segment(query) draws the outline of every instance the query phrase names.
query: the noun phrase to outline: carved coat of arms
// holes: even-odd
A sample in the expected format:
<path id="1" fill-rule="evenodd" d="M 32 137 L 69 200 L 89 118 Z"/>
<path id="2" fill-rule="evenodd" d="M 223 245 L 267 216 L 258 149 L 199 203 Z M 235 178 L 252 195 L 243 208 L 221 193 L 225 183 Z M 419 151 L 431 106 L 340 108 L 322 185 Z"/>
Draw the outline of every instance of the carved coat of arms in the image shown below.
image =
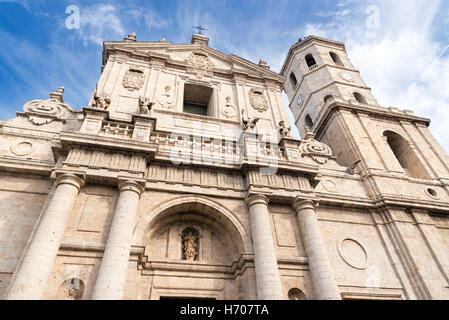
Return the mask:
<path id="1" fill-rule="evenodd" d="M 129 90 L 130 91 L 137 91 L 141 89 L 143 87 L 145 79 L 143 70 L 138 69 L 134 68 L 130 68 L 126 73 L 123 80 L 123 86 Z"/>
<path id="2" fill-rule="evenodd" d="M 194 74 L 200 79 L 206 76 L 210 77 L 211 76 L 213 75 L 214 66 L 212 62 L 210 60 L 208 56 L 202 53 L 197 53 L 193 52 L 195 53 L 190 54 L 186 62 L 187 62 L 187 72 Z"/>
<path id="3" fill-rule="evenodd" d="M 250 100 L 252 107 L 262 113 L 268 110 L 268 102 L 262 90 L 252 88 L 249 95 Z"/>

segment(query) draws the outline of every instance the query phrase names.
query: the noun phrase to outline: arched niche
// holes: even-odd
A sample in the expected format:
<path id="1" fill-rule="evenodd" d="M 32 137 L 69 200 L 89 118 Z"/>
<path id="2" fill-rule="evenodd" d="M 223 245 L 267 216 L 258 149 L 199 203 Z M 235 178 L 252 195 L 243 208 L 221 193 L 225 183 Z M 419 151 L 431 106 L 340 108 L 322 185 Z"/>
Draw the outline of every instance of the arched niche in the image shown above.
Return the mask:
<path id="1" fill-rule="evenodd" d="M 198 246 L 200 250 L 196 261 L 206 263 L 216 263 L 229 265 L 238 260 L 242 254 L 252 251 L 249 237 L 244 228 L 232 213 L 222 206 L 207 198 L 195 196 L 186 196 L 167 201 L 161 204 L 149 215 L 140 224 L 146 227 L 136 231 L 137 235 L 142 238 L 141 243 L 145 248 L 150 260 L 183 260 L 183 240 L 182 233 L 187 227 L 197 230 L 199 234 Z"/>
<path id="2" fill-rule="evenodd" d="M 288 295 L 289 300 L 307 300 L 306 296 L 303 291 L 297 288 L 293 288 L 289 290 Z"/>
<path id="3" fill-rule="evenodd" d="M 403 169 L 406 174 L 412 177 L 420 179 L 431 179 L 427 171 L 415 152 L 411 147 L 408 141 L 403 137 L 399 134 L 395 132 L 388 130 L 384 132 L 384 137 L 395 157 Z"/>

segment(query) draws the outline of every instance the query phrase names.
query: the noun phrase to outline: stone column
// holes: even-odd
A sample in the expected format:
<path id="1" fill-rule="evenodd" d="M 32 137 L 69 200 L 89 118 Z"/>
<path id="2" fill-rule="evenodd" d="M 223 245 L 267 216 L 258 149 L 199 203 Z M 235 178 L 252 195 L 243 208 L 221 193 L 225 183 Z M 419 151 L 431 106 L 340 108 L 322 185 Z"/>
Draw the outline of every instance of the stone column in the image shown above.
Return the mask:
<path id="1" fill-rule="evenodd" d="M 41 219 L 33 237 L 26 252 L 22 262 L 15 274 L 6 297 L 7 300 L 37 300 L 42 298 L 56 258 L 69 216 L 74 206 L 78 194 L 84 183 L 83 179 L 73 174 L 63 174 L 57 180 L 57 187 L 47 208 Z"/>
<path id="2" fill-rule="evenodd" d="M 94 290 L 92 296 L 92 300 L 120 300 L 123 298 L 131 247 L 136 220 L 140 197 L 144 189 L 138 182 L 129 180 L 119 183 L 119 189 L 120 193 L 109 234 L 107 243 L 98 274 Z"/>
<path id="3" fill-rule="evenodd" d="M 246 199 L 249 209 L 251 227 L 253 243 L 257 290 L 257 295 L 259 300 L 283 300 L 283 295 L 280 274 L 278 269 L 277 258 L 275 251 L 271 226 L 268 208 L 269 199 L 263 195 L 252 195 Z"/>
<path id="4" fill-rule="evenodd" d="M 293 203 L 297 213 L 301 233 L 308 260 L 314 294 L 316 300 L 341 300 L 341 296 L 337 285 L 332 267 L 330 263 L 318 223 L 314 201 L 298 199 Z"/>

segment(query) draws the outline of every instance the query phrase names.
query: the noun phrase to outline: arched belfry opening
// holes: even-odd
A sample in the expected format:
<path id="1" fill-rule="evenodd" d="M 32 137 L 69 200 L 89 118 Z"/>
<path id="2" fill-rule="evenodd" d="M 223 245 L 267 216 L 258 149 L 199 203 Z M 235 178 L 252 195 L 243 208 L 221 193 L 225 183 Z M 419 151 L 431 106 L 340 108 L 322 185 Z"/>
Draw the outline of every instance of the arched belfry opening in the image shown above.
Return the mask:
<path id="1" fill-rule="evenodd" d="M 363 95 L 357 92 L 354 92 L 353 95 L 355 99 L 358 103 L 365 104 L 367 104 L 367 101 Z"/>
<path id="2" fill-rule="evenodd" d="M 332 95 L 326 95 L 323 100 L 324 100 L 325 104 L 326 103 L 330 100 L 334 98 Z"/>
<path id="3" fill-rule="evenodd" d="M 316 61 L 312 54 L 307 54 L 305 58 L 307 65 L 309 68 L 313 67 L 317 65 Z"/>
<path id="4" fill-rule="evenodd" d="M 297 88 L 296 87 L 298 83 L 297 79 L 294 73 L 292 71 L 290 74 L 290 81 L 293 88 Z"/>
<path id="5" fill-rule="evenodd" d="M 344 67 L 344 65 L 339 56 L 334 52 L 329 52 L 330 56 L 335 64 L 339 66 Z"/>
<path id="6" fill-rule="evenodd" d="M 306 115 L 305 119 L 305 123 L 304 124 L 306 129 L 310 130 L 312 129 L 314 124 L 312 118 L 311 119 L 310 115 Z"/>
<path id="7" fill-rule="evenodd" d="M 394 155 L 406 174 L 412 177 L 420 179 L 431 179 L 427 171 L 407 140 L 399 134 L 392 131 L 385 131 L 384 134 L 386 141 Z"/>

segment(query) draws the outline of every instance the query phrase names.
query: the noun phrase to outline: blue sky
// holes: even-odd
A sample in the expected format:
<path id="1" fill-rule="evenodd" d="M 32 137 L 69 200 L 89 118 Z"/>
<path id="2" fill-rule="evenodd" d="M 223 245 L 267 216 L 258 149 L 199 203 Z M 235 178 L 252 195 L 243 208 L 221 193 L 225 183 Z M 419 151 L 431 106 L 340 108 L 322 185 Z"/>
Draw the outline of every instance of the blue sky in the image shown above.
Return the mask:
<path id="1" fill-rule="evenodd" d="M 233 53 L 257 63 L 263 57 L 275 72 L 280 70 L 289 48 L 298 38 L 313 34 L 345 42 L 351 59 L 383 106 L 414 110 L 417 115 L 432 118 L 431 130 L 445 149 L 449 150 L 449 66 L 449 0 L 342 0 L 288 1 L 278 0 L 202 1 L 182 0 L 178 1 L 116 0 L 93 1 L 69 0 L 0 0 L 0 119 L 12 118 L 28 100 L 48 98 L 49 93 L 64 85 L 66 102 L 75 108 L 81 108 L 87 104 L 100 76 L 102 41 L 121 41 L 127 34 L 135 31 L 140 41 L 156 41 L 164 38 L 175 43 L 188 43 L 194 31 L 191 26 L 200 24 L 208 28 L 207 35 L 211 38 L 210 46 L 225 53 Z M 80 30 L 66 29 L 66 7 L 76 5 L 80 10 Z"/>

